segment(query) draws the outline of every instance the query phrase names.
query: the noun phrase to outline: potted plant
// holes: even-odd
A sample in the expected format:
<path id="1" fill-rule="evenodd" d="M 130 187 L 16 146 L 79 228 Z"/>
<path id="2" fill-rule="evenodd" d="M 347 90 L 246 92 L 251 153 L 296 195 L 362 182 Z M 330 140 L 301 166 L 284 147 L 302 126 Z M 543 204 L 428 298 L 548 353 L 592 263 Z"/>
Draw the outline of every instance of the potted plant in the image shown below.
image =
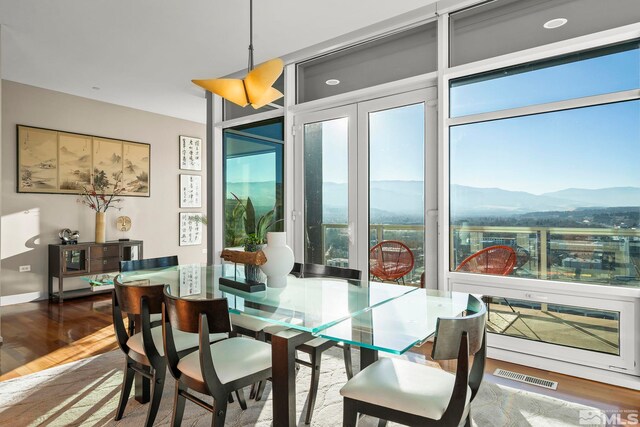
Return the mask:
<path id="1" fill-rule="evenodd" d="M 262 249 L 266 241 L 266 236 L 269 229 L 278 223 L 284 221 L 281 219 L 277 220 L 273 220 L 276 212 L 276 207 L 265 213 L 256 220 L 256 214 L 255 209 L 250 197 L 244 203 L 236 194 L 231 193 L 238 203 L 234 210 L 238 209 L 237 217 L 242 218 L 244 223 L 244 229 L 246 236 L 243 241 L 244 245 L 244 250 L 248 252 L 256 252 Z M 245 265 L 245 276 L 247 280 L 259 281 L 260 273 L 260 267 L 253 265 Z"/>

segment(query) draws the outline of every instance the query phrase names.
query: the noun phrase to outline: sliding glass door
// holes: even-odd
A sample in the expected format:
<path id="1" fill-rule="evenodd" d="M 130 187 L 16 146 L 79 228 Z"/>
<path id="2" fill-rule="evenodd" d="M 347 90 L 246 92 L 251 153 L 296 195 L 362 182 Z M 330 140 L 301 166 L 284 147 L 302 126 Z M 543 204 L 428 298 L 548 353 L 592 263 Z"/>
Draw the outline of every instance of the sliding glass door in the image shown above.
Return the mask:
<path id="1" fill-rule="evenodd" d="M 428 106 L 427 100 L 435 98 L 435 91 L 421 90 L 337 108 L 296 115 L 296 198 L 300 221 L 296 224 L 298 257 L 306 262 L 360 269 L 373 280 L 388 281 L 414 285 L 431 284 L 435 287 L 437 237 L 435 220 L 437 211 L 436 180 L 435 108 Z"/>

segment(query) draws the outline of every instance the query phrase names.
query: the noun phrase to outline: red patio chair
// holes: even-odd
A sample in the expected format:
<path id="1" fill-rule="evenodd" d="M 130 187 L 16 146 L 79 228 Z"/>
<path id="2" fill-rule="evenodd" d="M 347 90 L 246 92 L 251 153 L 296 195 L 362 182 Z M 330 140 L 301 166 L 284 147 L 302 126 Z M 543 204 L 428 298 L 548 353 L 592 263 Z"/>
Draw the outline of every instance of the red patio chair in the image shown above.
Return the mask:
<path id="1" fill-rule="evenodd" d="M 404 285 L 404 276 L 411 272 L 414 266 L 414 257 L 412 251 L 403 243 L 399 241 L 387 240 L 389 241 L 383 241 L 371 248 L 369 260 L 370 262 L 370 274 L 375 277 L 383 281 L 397 281 L 402 280 Z"/>
<path id="2" fill-rule="evenodd" d="M 516 253 L 512 247 L 501 245 L 497 245 L 482 249 L 463 260 L 455 271 L 507 276 L 512 272 L 517 262 L 517 257 Z"/>

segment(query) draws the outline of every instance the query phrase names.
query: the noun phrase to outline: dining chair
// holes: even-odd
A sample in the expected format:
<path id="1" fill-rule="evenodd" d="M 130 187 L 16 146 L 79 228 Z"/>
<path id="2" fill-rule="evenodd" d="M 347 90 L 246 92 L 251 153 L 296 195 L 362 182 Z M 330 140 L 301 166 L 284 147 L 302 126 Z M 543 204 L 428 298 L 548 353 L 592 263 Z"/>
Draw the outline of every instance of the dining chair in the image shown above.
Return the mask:
<path id="1" fill-rule="evenodd" d="M 296 362 L 301 365 L 306 366 L 312 369 L 311 383 L 307 399 L 307 409 L 305 417 L 305 424 L 310 424 L 312 417 L 318 390 L 321 365 L 322 353 L 335 346 L 341 346 L 343 351 L 343 355 L 347 377 L 349 379 L 353 377 L 353 373 L 351 351 L 351 345 L 344 343 L 340 344 L 337 342 L 322 338 L 316 338 L 296 347 L 296 350 L 308 354 L 310 359 L 309 362 L 296 358 Z M 315 264 L 304 264 L 302 267 L 302 278 L 337 278 L 351 280 L 360 280 L 362 275 L 360 270 Z M 268 334 L 273 334 L 272 326 L 264 330 Z"/>
<path id="2" fill-rule="evenodd" d="M 124 285 L 116 279 L 114 283 L 113 302 L 113 322 L 117 341 L 119 346 L 126 356 L 125 371 L 118 406 L 116 412 L 115 420 L 121 420 L 130 394 L 135 372 L 151 380 L 151 397 L 146 419 L 145 426 L 152 426 L 157 414 L 163 390 L 166 371 L 166 364 L 162 339 L 162 326 L 151 327 L 151 314 L 161 314 L 162 306 L 164 285 L 140 286 L 134 286 Z M 176 350 L 182 354 L 195 350 L 198 345 L 198 336 L 194 334 L 188 334 L 176 332 Z M 139 317 L 140 326 L 140 332 L 132 334 L 127 333 L 122 314 Z M 214 334 L 209 337 L 212 342 L 226 338 L 226 334 Z"/>
<path id="3" fill-rule="evenodd" d="M 178 266 L 178 256 L 172 256 L 135 260 L 119 261 L 119 272 L 126 272 L 156 268 L 175 266 Z M 161 312 L 151 314 L 151 318 L 152 326 L 160 326 L 161 316 Z M 129 334 L 132 335 L 135 328 L 133 316 L 129 316 Z"/>
<path id="4" fill-rule="evenodd" d="M 457 426 L 464 420 L 466 426 L 470 426 L 470 404 L 476 396 L 483 377 L 486 353 L 486 306 L 477 298 L 470 295 L 466 312 L 463 316 L 452 318 L 438 318 L 432 352 L 433 360 L 458 360 L 455 375 L 438 368 L 423 365 L 396 358 L 381 358 L 354 376 L 340 391 L 344 402 L 343 427 L 356 427 L 359 414 L 367 414 L 381 419 L 379 426 L 384 426 L 387 420 L 407 425 L 434 426 L 452 427 Z M 469 357 L 473 355 L 473 364 L 469 372 Z"/>
<path id="5" fill-rule="evenodd" d="M 232 399 L 231 394 L 235 392 L 242 409 L 246 409 L 242 388 L 271 378 L 271 348 L 269 344 L 256 340 L 237 337 L 232 331 L 226 298 L 195 300 L 180 299 L 173 296 L 165 288 L 163 308 L 163 339 L 169 371 L 176 381 L 172 421 L 172 426 L 177 427 L 182 423 L 186 399 L 212 412 L 212 427 L 222 427 L 225 421 L 228 401 Z M 175 330 L 187 333 L 199 333 L 199 346 L 197 350 L 183 357 L 178 351 Z M 212 333 L 228 334 L 229 338 L 211 344 L 207 338 Z M 190 389 L 213 397 L 213 404 L 209 404 L 190 392 Z"/>
<path id="6" fill-rule="evenodd" d="M 311 382 L 306 405 L 305 423 L 310 425 L 317 396 L 321 366 L 321 357 L 323 352 L 339 344 L 333 341 L 321 338 L 316 338 L 297 347 L 296 350 L 309 355 L 309 361 L 296 358 L 297 364 L 312 368 Z M 295 263 L 291 274 L 304 278 L 335 278 L 351 280 L 360 280 L 362 275 L 361 271 L 352 269 L 314 264 L 301 264 Z M 251 336 L 262 341 L 269 341 L 271 336 L 289 328 L 245 316 L 232 314 L 231 318 L 234 326 L 234 330 L 242 334 Z M 349 344 L 341 344 L 348 379 L 353 376 L 351 348 Z M 261 399 L 264 383 L 259 383 L 257 387 L 252 388 L 249 398 Z"/>
<path id="7" fill-rule="evenodd" d="M 404 282 L 404 277 L 413 270 L 414 264 L 414 256 L 412 251 L 403 242 L 391 240 L 385 240 L 372 247 L 369 254 L 370 274 L 374 277 L 384 281 L 394 281 L 399 283 L 400 279 Z"/>

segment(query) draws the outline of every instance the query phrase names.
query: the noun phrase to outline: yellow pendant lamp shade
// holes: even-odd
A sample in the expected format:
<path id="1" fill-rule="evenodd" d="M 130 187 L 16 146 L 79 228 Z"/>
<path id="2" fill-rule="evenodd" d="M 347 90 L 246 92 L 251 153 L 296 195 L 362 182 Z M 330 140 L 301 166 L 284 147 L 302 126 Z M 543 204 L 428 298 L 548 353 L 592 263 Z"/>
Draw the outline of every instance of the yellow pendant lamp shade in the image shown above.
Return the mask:
<path id="1" fill-rule="evenodd" d="M 239 79 L 210 79 L 206 80 L 192 80 L 193 83 L 234 103 L 242 107 L 248 106 L 248 102 L 244 85 L 243 80 Z"/>
<path id="2" fill-rule="evenodd" d="M 248 73 L 244 80 L 244 83 L 249 101 L 255 109 L 259 108 L 282 97 L 282 93 L 272 87 L 275 82 L 283 72 L 284 64 L 281 59 L 276 58 L 259 65 Z"/>
<path id="3" fill-rule="evenodd" d="M 259 65 L 249 72 L 244 79 L 224 79 L 192 80 L 193 83 L 234 103 L 242 107 L 247 106 L 250 102 L 254 109 L 258 109 L 284 96 L 281 92 L 272 87 L 275 82 L 283 72 L 284 64 L 281 59 L 276 58 Z"/>

